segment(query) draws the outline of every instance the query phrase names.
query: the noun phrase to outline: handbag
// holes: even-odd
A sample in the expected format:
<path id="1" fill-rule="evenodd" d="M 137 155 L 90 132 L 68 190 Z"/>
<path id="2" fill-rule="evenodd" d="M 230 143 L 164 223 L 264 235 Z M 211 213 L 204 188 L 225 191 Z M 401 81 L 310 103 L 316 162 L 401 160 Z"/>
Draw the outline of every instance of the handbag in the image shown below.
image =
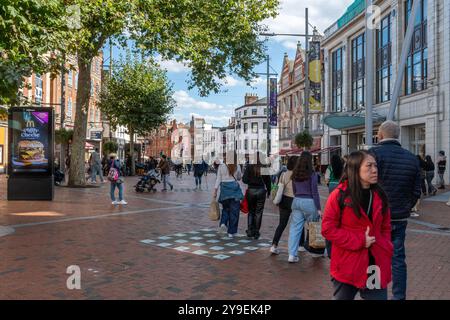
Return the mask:
<path id="1" fill-rule="evenodd" d="M 274 197 L 273 195 L 273 203 L 276 205 L 280 204 L 280 203 L 282 199 L 285 188 L 285 184 L 279 182 L 276 189 L 276 193 Z M 284 177 L 284 172 L 282 176 L 279 180 L 282 180 L 282 177 Z"/>
<path id="2" fill-rule="evenodd" d="M 211 204 L 210 205 L 208 216 L 209 216 L 210 220 L 214 221 L 218 221 L 220 218 L 220 211 L 219 204 L 216 200 L 212 200 Z"/>
<path id="3" fill-rule="evenodd" d="M 249 212 L 247 196 L 248 196 L 248 188 L 245 193 L 244 197 L 240 204 L 240 211 L 244 214 L 248 214 Z"/>
<path id="4" fill-rule="evenodd" d="M 322 225 L 322 224 L 319 218 L 319 221 L 313 221 L 306 223 L 306 232 L 308 237 L 308 241 L 307 242 L 309 247 L 315 249 L 324 249 L 326 246 L 326 242 L 321 233 Z"/>

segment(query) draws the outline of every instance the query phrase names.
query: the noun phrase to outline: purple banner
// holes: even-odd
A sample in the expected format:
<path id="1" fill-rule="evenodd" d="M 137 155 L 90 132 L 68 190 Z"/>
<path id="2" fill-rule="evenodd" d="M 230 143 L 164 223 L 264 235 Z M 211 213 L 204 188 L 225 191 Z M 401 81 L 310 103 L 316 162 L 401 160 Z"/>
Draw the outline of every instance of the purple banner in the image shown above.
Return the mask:
<path id="1" fill-rule="evenodd" d="M 270 125 L 273 126 L 277 126 L 277 79 L 275 78 L 271 78 L 270 81 L 270 98 L 269 103 L 270 121 Z"/>

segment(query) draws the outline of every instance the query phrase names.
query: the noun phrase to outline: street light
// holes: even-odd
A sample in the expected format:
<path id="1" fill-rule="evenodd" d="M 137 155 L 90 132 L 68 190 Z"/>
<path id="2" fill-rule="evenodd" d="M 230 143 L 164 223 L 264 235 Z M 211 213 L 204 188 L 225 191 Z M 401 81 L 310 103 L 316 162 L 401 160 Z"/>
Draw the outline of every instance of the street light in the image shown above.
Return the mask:
<path id="1" fill-rule="evenodd" d="M 306 55 L 305 68 L 305 98 L 306 96 L 305 103 L 305 131 L 309 133 L 309 98 L 310 94 L 309 67 L 309 39 L 317 35 L 317 28 L 309 23 L 308 12 L 308 8 L 305 8 L 305 34 L 285 33 L 267 33 L 263 32 L 258 35 L 265 36 L 285 36 L 304 37 L 306 45 L 305 46 Z M 313 35 L 309 35 L 309 26 L 312 26 L 314 30 Z M 270 132 L 270 124 L 268 121 L 268 129 Z M 267 85 L 269 89 L 269 82 Z M 269 97 L 266 98 L 269 99 Z"/>

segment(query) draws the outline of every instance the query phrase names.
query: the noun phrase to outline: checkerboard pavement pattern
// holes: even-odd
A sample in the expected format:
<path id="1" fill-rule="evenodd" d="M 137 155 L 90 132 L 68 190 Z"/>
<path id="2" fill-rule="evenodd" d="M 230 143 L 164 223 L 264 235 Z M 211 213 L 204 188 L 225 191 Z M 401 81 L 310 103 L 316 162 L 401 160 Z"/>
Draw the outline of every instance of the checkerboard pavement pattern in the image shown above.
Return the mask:
<path id="1" fill-rule="evenodd" d="M 149 239 L 141 240 L 140 243 L 176 250 L 182 252 L 194 254 L 200 256 L 208 257 L 220 260 L 223 260 L 253 252 L 261 248 L 266 248 L 271 246 L 271 241 L 264 239 L 250 239 L 243 235 L 239 234 L 231 238 L 227 234 L 219 233 L 214 229 L 210 229 L 206 228 L 195 231 L 174 234 L 165 236 L 161 236 L 155 239 Z"/>

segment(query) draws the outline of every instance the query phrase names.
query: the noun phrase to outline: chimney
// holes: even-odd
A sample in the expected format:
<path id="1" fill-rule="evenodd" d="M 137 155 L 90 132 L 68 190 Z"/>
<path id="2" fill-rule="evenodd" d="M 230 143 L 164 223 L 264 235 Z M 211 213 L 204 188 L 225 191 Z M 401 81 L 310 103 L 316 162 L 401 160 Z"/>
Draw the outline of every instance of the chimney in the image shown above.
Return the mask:
<path id="1" fill-rule="evenodd" d="M 254 94 L 246 93 L 245 98 L 245 105 L 248 105 L 253 103 L 258 100 L 258 98 L 257 94 Z"/>

